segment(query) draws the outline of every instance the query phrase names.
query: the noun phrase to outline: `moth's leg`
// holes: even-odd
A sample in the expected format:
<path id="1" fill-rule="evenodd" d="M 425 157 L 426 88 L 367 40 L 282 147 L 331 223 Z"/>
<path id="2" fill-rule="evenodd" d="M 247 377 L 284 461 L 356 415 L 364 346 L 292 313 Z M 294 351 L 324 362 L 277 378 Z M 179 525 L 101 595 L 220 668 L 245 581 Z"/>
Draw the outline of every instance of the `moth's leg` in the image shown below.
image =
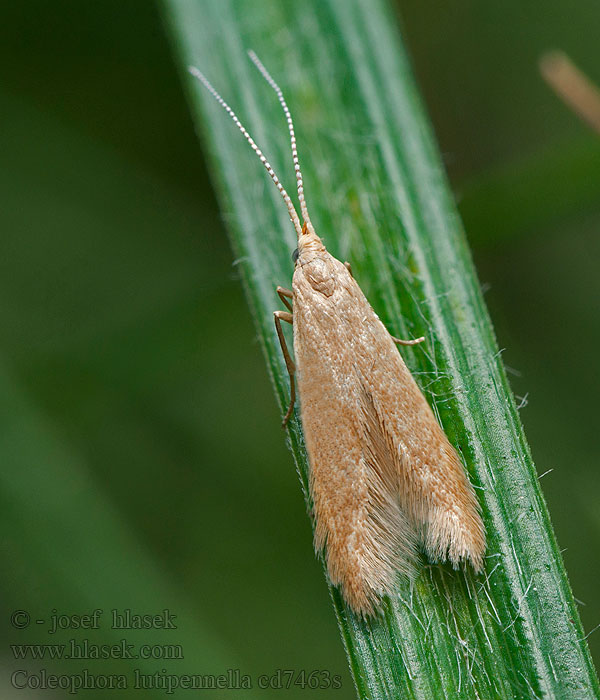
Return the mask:
<path id="1" fill-rule="evenodd" d="M 292 313 L 280 311 L 274 311 L 274 319 L 277 333 L 290 379 L 290 404 L 283 420 L 282 425 L 284 429 L 292 413 L 295 402 L 295 384 L 294 377 L 296 369 L 295 365 L 289 353 L 281 325 L 282 320 L 292 324 L 293 320 Z M 281 290 L 284 292 L 288 292 L 288 290 Z"/>
<path id="2" fill-rule="evenodd" d="M 352 277 L 353 277 L 353 273 L 352 270 L 351 265 L 348 261 L 344 262 L 344 265 L 348 271 L 351 276 Z"/>
<path id="3" fill-rule="evenodd" d="M 405 346 L 413 346 L 425 341 L 425 337 L 420 337 L 416 339 L 409 340 L 405 340 L 401 339 L 391 336 L 392 340 L 397 344 Z"/>
<path id="4" fill-rule="evenodd" d="M 286 307 L 292 312 L 292 306 L 288 300 L 289 299 L 293 298 L 293 294 L 291 290 L 278 286 L 276 290 L 279 297 Z"/>

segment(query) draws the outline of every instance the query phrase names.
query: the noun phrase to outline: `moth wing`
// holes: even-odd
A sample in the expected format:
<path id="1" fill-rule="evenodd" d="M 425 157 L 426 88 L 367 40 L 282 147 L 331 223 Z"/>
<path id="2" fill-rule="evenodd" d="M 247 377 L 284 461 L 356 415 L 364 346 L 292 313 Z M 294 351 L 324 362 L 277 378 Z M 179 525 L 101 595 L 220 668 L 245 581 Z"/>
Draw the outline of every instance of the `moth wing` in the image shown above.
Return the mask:
<path id="1" fill-rule="evenodd" d="M 417 534 L 402 508 L 398 499 L 400 466 L 397 462 L 398 453 L 393 451 L 372 399 L 356 371 L 350 382 L 335 371 L 336 365 L 323 360 L 320 369 L 329 368 L 333 381 L 323 374 L 310 371 L 301 374 L 298 382 L 301 401 L 304 432 L 311 467 L 310 488 L 314 506 L 315 524 L 315 549 L 324 550 L 329 576 L 333 584 L 341 586 L 345 597 L 354 609 L 366 613 L 371 612 L 381 597 L 392 590 L 397 572 L 413 577 L 417 558 Z M 312 351 L 321 354 L 321 360 L 327 349 L 317 342 L 312 342 Z M 317 395 L 312 391 L 311 384 L 318 387 Z"/>
<path id="2" fill-rule="evenodd" d="M 411 575 L 416 559 L 416 548 L 419 543 L 433 560 L 450 560 L 453 565 L 469 558 L 477 570 L 481 568 L 486 539 L 475 495 L 457 455 L 437 422 L 429 406 L 402 359 L 392 339 L 346 268 L 329 254 L 324 267 L 334 269 L 334 276 L 325 278 L 320 270 L 297 268 L 294 277 L 294 346 L 303 424 L 311 470 L 311 486 L 316 524 L 315 545 L 318 550 L 325 549 L 329 575 L 333 583 L 341 585 L 345 597 L 355 610 L 370 612 L 380 596 L 392 589 L 395 570 Z"/>
<path id="3" fill-rule="evenodd" d="M 457 452 L 444 433 L 425 398 L 406 366 L 391 337 L 372 310 L 370 310 L 380 327 L 370 338 L 365 334 L 359 334 L 357 358 L 365 358 L 361 346 L 373 344 L 377 349 L 377 363 L 373 366 L 363 360 L 359 367 L 364 388 L 382 425 L 389 449 L 395 456 L 399 479 L 398 498 L 403 511 L 416 532 L 419 543 L 432 561 L 449 561 L 454 567 L 469 559 L 477 572 L 482 568 L 485 548 L 485 532 L 476 497 Z"/>
<path id="4" fill-rule="evenodd" d="M 315 548 L 324 552 L 332 584 L 341 586 L 344 596 L 355 610 L 367 613 L 372 611 L 380 597 L 391 590 L 397 571 L 412 577 L 417 559 L 417 533 L 404 512 L 398 499 L 400 466 L 400 454 L 393 448 L 364 379 L 365 369 L 355 356 L 355 349 L 348 339 L 348 322 L 337 302 L 313 290 L 299 274 L 294 277 L 294 346 L 303 425 L 310 465 L 310 484 L 315 516 Z"/>

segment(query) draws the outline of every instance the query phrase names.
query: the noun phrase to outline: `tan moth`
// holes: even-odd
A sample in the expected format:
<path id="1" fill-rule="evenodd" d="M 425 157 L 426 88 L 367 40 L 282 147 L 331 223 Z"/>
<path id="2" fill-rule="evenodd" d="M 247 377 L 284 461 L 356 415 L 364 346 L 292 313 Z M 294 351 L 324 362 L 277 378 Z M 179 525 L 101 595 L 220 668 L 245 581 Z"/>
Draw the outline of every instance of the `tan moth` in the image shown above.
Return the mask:
<path id="1" fill-rule="evenodd" d="M 395 344 L 415 345 L 425 338 L 405 341 L 392 337 L 369 304 L 348 267 L 330 255 L 313 228 L 306 205 L 292 119 L 282 92 L 253 51 L 250 57 L 279 98 L 289 129 L 302 223 L 289 196 L 263 154 L 229 106 L 198 69 L 189 68 L 229 114 L 267 170 L 286 203 L 298 240 L 291 291 L 278 286 L 277 291 L 288 311 L 274 311 L 275 326 L 290 377 L 291 401 L 283 422 L 285 427 L 295 404 L 295 379 L 298 385 L 303 428 L 310 465 L 310 491 L 314 506 L 316 551 L 324 553 L 329 577 L 355 612 L 368 616 L 377 609 L 383 596 L 392 592 L 397 572 L 413 577 L 421 547 L 432 561 L 449 560 L 454 567 L 469 560 L 477 572 L 482 569 L 485 546 L 485 532 L 475 495 L 455 450 L 437 422 L 430 407 L 407 368 Z M 280 322 L 293 323 L 295 363 L 289 353 Z"/>

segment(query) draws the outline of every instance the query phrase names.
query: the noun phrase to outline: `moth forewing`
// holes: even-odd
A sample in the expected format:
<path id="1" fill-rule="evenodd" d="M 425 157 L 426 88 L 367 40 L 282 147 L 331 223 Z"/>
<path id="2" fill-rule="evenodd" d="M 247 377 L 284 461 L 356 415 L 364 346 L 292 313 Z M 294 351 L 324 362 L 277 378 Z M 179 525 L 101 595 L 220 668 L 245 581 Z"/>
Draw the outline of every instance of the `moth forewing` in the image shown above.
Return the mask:
<path id="1" fill-rule="evenodd" d="M 278 286 L 277 293 L 291 312 L 275 311 L 275 326 L 291 381 L 291 401 L 284 419 L 285 426 L 294 406 L 294 375 L 297 379 L 302 421 L 310 467 L 310 491 L 314 504 L 316 550 L 324 551 L 329 578 L 334 585 L 339 585 L 346 601 L 357 614 L 373 614 L 383 596 L 392 592 L 396 574 L 414 575 L 420 546 L 433 561 L 449 560 L 454 566 L 469 560 L 477 571 L 481 568 L 485 549 L 485 533 L 476 497 L 457 456 L 396 348 L 395 343 L 413 344 L 422 340 L 400 341 L 391 336 L 370 305 L 347 267 L 329 254 L 312 226 L 306 205 L 292 119 L 281 90 L 253 52 L 250 57 L 276 93 L 286 117 L 290 138 L 302 223 L 291 200 L 263 154 L 229 106 L 198 69 L 189 68 L 228 113 L 263 164 L 282 195 L 298 238 L 291 292 Z M 281 321 L 293 322 L 295 364 L 285 344 Z"/>
<path id="2" fill-rule="evenodd" d="M 390 334 L 375 313 L 346 267 L 323 249 L 319 251 L 315 239 L 300 247 L 292 284 L 293 294 L 294 347 L 302 421 L 311 470 L 310 483 L 316 521 L 315 548 L 324 550 L 331 582 L 341 586 L 345 599 L 360 613 L 371 613 L 381 596 L 392 591 L 397 570 L 410 576 L 415 569 L 417 547 L 421 545 L 432 560 L 448 559 L 455 565 L 468 558 L 478 570 L 481 566 L 485 537 L 476 499 L 456 454 L 403 361 Z"/>

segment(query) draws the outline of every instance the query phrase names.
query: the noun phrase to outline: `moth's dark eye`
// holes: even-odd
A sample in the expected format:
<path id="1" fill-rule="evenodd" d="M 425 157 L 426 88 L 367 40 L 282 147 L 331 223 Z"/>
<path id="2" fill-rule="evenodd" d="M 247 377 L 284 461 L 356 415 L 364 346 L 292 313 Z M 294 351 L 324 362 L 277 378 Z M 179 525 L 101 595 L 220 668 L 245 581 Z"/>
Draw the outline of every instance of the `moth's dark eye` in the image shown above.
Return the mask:
<path id="1" fill-rule="evenodd" d="M 292 259 L 294 263 L 296 263 L 298 259 L 299 255 L 299 252 L 297 247 L 293 252 L 292 255 Z"/>

